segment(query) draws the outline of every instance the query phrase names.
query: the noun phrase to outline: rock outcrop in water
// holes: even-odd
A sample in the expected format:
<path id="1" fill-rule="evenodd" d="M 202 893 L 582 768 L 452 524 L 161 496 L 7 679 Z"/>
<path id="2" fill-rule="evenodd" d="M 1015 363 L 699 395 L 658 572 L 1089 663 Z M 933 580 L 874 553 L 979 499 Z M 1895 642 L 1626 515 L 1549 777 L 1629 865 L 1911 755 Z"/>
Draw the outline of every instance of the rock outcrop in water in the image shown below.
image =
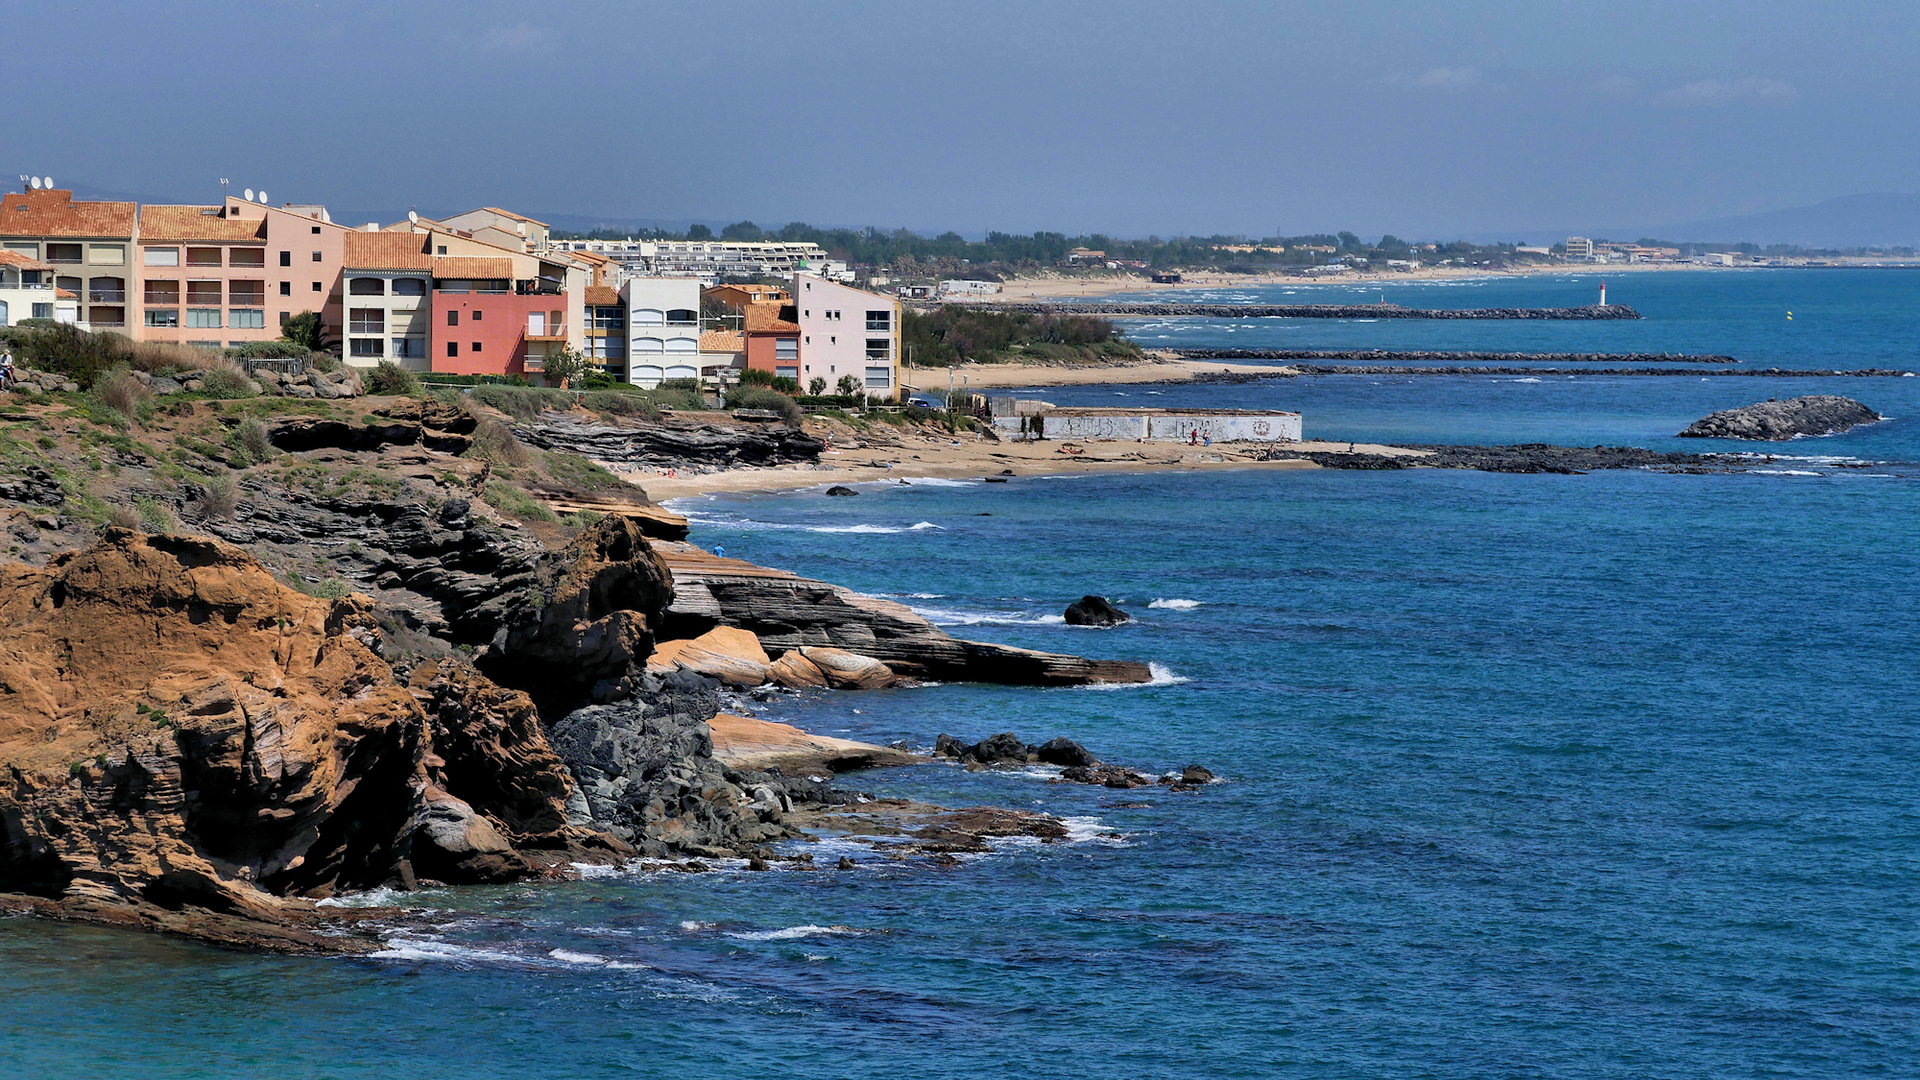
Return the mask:
<path id="1" fill-rule="evenodd" d="M 1714 412 L 1678 433 L 1680 437 L 1703 437 L 1774 441 L 1839 433 L 1856 426 L 1881 420 L 1881 415 L 1854 399 L 1833 395 L 1809 395 L 1781 401 L 1772 400 L 1738 408 Z"/>
<path id="2" fill-rule="evenodd" d="M 1067 625 L 1102 627 L 1110 627 L 1132 620 L 1130 615 L 1100 596 L 1088 595 L 1065 608 L 1064 618 Z"/>
<path id="3" fill-rule="evenodd" d="M 282 948 L 328 950 L 352 947 L 301 931 L 289 900 L 429 876 L 449 882 L 500 882 L 541 872 L 521 848 L 585 851 L 593 838 L 565 824 L 565 776 L 526 700 L 448 662 L 422 671 L 415 687 L 402 683 L 377 653 L 381 633 L 363 598 L 320 600 L 283 587 L 246 553 L 209 538 L 151 537 L 115 528 L 89 549 L 61 557 L 46 569 L 9 565 L 0 577 L 0 891 L 39 897 L 64 917 L 93 918 Z"/>

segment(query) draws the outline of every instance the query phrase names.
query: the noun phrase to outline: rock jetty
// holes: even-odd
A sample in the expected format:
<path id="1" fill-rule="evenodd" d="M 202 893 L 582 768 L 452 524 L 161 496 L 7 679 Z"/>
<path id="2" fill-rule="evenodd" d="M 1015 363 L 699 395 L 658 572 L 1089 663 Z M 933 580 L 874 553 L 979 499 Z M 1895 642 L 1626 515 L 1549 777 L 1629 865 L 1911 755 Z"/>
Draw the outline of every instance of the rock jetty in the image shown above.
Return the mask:
<path id="1" fill-rule="evenodd" d="M 1717 411 L 1695 422 L 1679 433 L 1679 437 L 1696 437 L 1775 441 L 1833 434 L 1882 419 L 1881 415 L 1856 400 L 1836 395 L 1809 395 L 1781 401 L 1772 400 L 1729 410 Z"/>
<path id="2" fill-rule="evenodd" d="M 1045 315 L 1189 317 L 1335 319 L 1537 320 L 1629 320 L 1642 318 L 1635 309 L 1624 305 L 1596 305 L 1556 308 L 1417 309 L 1394 305 L 1286 305 L 1147 303 L 1010 303 L 978 305 L 995 310 Z"/>

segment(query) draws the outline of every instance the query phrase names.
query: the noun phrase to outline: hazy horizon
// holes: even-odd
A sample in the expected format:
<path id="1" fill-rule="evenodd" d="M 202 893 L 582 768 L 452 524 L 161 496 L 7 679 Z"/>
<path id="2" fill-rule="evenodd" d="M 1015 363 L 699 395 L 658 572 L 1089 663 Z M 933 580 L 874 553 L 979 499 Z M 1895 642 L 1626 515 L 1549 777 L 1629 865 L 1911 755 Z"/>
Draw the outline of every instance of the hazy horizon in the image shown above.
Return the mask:
<path id="1" fill-rule="evenodd" d="M 1428 238 L 1633 230 L 1774 211 L 1862 193 L 1913 191 L 1920 150 L 1912 141 L 1920 10 L 1869 4 L 1704 3 L 1678 10 L 1635 0 L 1598 7 L 1445 3 L 1143 5 L 1111 3 L 783 6 L 682 9 L 596 0 L 545 9 L 482 0 L 457 7 L 203 3 L 196 18 L 136 3 L 22 8 L 9 15 L 15 115 L 48 118 L 10 131 L 6 169 L 153 199 L 213 201 L 221 175 L 284 200 L 442 212 L 486 204 L 591 218 L 900 227 L 922 231 L 1292 235 L 1340 230 Z"/>

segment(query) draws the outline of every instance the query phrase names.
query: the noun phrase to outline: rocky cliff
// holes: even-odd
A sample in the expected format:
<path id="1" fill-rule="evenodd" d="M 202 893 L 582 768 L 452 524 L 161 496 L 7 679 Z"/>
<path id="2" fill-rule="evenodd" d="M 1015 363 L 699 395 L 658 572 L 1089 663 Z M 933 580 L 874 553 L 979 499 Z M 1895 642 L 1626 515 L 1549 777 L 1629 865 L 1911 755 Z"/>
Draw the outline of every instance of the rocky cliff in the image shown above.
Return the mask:
<path id="1" fill-rule="evenodd" d="M 1739 408 L 1714 412 L 1678 433 L 1680 437 L 1706 437 L 1777 441 L 1799 437 L 1835 434 L 1859 425 L 1881 420 L 1881 415 L 1854 399 L 1832 395 L 1809 395 L 1781 401 L 1772 400 Z"/>
<path id="2" fill-rule="evenodd" d="M 619 467 L 725 468 L 746 465 L 774 465 L 817 460 L 826 446 L 823 441 L 782 422 L 745 422 L 734 424 L 671 421 L 662 423 L 633 424 L 587 421 L 567 414 L 545 413 L 535 422 L 514 425 L 514 435 L 530 446 L 576 454 Z"/>

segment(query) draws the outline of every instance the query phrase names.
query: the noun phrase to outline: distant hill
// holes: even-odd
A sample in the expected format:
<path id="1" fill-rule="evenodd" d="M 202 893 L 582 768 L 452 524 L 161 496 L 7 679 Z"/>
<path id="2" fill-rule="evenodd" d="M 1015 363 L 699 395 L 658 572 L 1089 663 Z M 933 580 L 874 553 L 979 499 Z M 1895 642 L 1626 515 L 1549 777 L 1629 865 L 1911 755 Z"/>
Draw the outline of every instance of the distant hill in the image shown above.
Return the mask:
<path id="1" fill-rule="evenodd" d="M 1756 214 L 1689 222 L 1646 230 L 1638 235 L 1680 242 L 1751 242 L 1761 244 L 1787 244 L 1821 248 L 1848 248 L 1898 245 L 1920 247 L 1920 194 L 1870 193 L 1840 197 L 1812 205 Z"/>

